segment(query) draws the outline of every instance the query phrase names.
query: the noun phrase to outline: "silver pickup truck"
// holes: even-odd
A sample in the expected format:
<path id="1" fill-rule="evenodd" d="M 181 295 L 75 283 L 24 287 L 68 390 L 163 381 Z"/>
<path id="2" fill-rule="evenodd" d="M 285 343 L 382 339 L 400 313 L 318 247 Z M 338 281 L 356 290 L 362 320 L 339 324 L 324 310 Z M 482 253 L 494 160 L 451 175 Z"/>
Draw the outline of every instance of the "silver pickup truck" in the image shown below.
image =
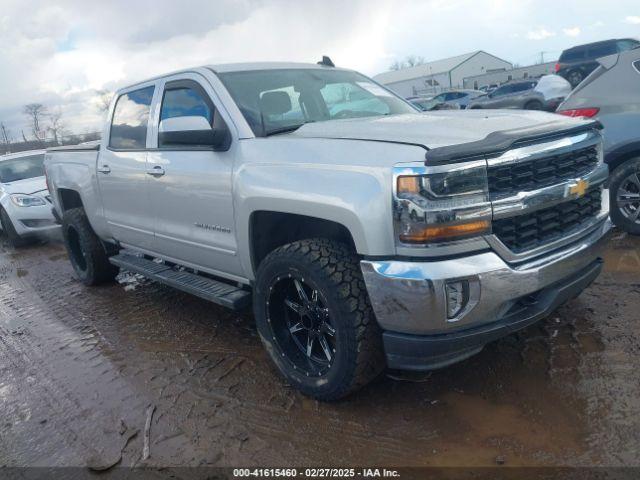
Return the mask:
<path id="1" fill-rule="evenodd" d="M 258 332 L 277 369 L 303 393 L 325 401 L 340 398 L 371 381 L 385 369 L 427 370 L 443 367 L 479 352 L 485 344 L 537 321 L 587 287 L 601 271 L 600 249 L 610 225 L 602 188 L 609 172 L 603 162 L 599 124 L 540 112 L 490 111 L 446 111 L 424 114 L 382 86 L 356 72 L 323 64 L 260 63 L 210 66 L 165 75 L 122 89 L 114 96 L 100 145 L 49 149 L 45 162 L 48 183 L 71 262 L 79 279 L 89 286 L 114 279 L 120 267 L 231 308 L 242 309 L 252 304 Z"/>

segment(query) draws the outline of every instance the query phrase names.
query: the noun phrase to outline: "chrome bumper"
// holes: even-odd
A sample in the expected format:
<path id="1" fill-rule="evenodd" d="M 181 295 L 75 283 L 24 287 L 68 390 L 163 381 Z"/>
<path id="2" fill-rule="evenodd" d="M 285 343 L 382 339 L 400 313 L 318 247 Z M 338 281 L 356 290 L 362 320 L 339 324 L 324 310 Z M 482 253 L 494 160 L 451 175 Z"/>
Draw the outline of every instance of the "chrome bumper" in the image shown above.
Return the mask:
<path id="1" fill-rule="evenodd" d="M 395 261 L 362 261 L 361 266 L 370 299 L 379 324 L 384 330 L 402 333 L 420 335 L 448 333 L 495 322 L 504 318 L 519 299 L 540 291 L 573 275 L 591 264 L 600 257 L 611 223 L 607 218 L 583 237 L 572 244 L 542 257 L 516 266 L 507 264 L 497 253 L 489 252 L 450 260 L 421 262 Z M 470 303 L 456 319 L 447 319 L 445 286 L 448 281 L 466 279 L 473 286 Z"/>

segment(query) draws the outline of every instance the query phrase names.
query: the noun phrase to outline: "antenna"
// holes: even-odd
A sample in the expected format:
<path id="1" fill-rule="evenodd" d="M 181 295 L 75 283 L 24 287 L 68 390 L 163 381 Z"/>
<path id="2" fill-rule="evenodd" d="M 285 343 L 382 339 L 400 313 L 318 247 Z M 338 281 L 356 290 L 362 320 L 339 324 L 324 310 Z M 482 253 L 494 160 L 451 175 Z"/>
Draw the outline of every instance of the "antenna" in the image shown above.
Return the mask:
<path id="1" fill-rule="evenodd" d="M 331 57 L 325 56 L 323 56 L 321 61 L 317 62 L 317 64 L 329 67 L 335 67 L 335 65 L 330 58 Z"/>

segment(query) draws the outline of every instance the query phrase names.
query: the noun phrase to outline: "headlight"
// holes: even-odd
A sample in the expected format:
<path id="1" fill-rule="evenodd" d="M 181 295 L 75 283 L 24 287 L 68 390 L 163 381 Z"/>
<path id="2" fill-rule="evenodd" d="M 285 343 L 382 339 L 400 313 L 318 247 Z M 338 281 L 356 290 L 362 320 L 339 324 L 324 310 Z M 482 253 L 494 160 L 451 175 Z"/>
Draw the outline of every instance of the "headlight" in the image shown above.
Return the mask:
<path id="1" fill-rule="evenodd" d="M 15 194 L 11 195 L 12 202 L 17 206 L 22 207 L 41 206 L 46 204 L 44 200 L 40 197 L 30 195 L 22 194 Z"/>
<path id="2" fill-rule="evenodd" d="M 409 245 L 425 244 L 462 239 L 489 233 L 491 229 L 491 205 L 489 200 L 486 163 L 483 159 L 454 165 L 427 167 L 397 167 L 395 171 L 394 208 L 396 235 L 399 243 Z"/>

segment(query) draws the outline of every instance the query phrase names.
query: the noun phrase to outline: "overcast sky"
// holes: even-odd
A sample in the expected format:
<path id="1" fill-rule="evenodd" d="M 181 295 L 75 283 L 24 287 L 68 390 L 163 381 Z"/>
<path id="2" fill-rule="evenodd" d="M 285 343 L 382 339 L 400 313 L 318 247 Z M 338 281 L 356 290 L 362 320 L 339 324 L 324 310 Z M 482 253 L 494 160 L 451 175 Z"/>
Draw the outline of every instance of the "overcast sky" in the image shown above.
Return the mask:
<path id="1" fill-rule="evenodd" d="M 195 1 L 135 0 L 1 0 L 0 9 L 0 119 L 11 129 L 14 139 L 21 138 L 21 128 L 30 136 L 22 110 L 24 103 L 42 102 L 52 111 L 61 109 L 67 128 L 76 133 L 98 130 L 101 126 L 96 90 L 110 90 L 147 77 L 184 67 L 213 63 L 268 60 L 295 61 L 316 61 L 324 54 L 330 55 L 336 64 L 357 69 L 370 75 L 386 70 L 393 61 L 411 54 L 433 60 L 481 49 L 520 65 L 535 63 L 543 52 L 546 61 L 554 60 L 563 49 L 576 44 L 613 37 L 640 37 L 640 0 L 495 0 L 475 1 L 437 0 L 426 1 L 398 0 L 199 0 Z"/>

